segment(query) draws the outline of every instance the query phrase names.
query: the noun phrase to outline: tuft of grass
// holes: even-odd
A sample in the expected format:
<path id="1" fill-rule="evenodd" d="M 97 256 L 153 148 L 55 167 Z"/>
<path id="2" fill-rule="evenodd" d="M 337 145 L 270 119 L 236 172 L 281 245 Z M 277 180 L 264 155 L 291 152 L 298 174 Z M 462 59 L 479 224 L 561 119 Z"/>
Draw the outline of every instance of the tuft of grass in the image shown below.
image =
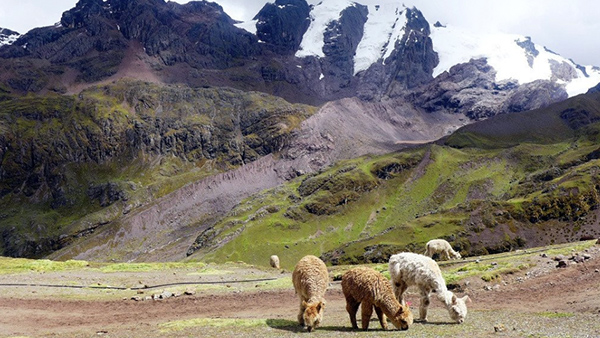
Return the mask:
<path id="1" fill-rule="evenodd" d="M 74 260 L 70 260 L 63 262 L 53 261 L 45 259 L 37 260 L 18 258 L 14 258 L 0 257 L 0 274 L 24 273 L 29 272 L 49 272 L 73 270 L 77 270 L 89 267 L 90 264 L 86 261 Z"/>

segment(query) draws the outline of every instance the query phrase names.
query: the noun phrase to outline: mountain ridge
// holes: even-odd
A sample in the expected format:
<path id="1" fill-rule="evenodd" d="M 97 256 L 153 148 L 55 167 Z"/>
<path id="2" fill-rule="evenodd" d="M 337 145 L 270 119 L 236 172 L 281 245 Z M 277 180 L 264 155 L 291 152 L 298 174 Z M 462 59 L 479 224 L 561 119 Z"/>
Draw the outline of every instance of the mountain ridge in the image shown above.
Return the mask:
<path id="1" fill-rule="evenodd" d="M 454 65 L 483 57 L 495 71 L 494 83 L 508 82 L 519 86 L 538 79 L 564 86 L 569 97 L 583 92 L 600 82 L 600 70 L 590 66 L 583 67 L 556 55 L 535 44 L 528 37 L 502 36 L 502 48 L 491 47 L 510 51 L 500 56 L 483 48 L 491 38 L 474 34 L 464 34 L 449 26 L 431 27 L 419 9 L 390 3 L 374 6 L 365 6 L 349 1 L 336 1 L 309 6 L 305 0 L 279 0 L 265 6 L 250 23 L 239 24 L 228 16 L 218 4 L 207 2 L 193 2 L 183 5 L 171 2 L 142 0 L 84 0 L 63 14 L 60 25 L 33 29 L 0 49 L 0 57 L 5 60 L 2 82 L 5 87 L 16 92 L 72 92 L 86 85 L 120 77 L 127 51 L 132 45 L 140 44 L 134 53 L 150 72 L 153 79 L 166 83 L 185 83 L 191 86 L 229 86 L 244 90 L 257 90 L 283 97 L 289 101 L 318 105 L 331 100 L 356 96 L 366 100 L 379 100 L 397 91 L 411 90 L 427 84 Z M 456 52 L 454 45 L 466 44 L 481 46 L 469 52 Z M 508 60 L 516 71 L 507 72 L 498 60 Z"/>

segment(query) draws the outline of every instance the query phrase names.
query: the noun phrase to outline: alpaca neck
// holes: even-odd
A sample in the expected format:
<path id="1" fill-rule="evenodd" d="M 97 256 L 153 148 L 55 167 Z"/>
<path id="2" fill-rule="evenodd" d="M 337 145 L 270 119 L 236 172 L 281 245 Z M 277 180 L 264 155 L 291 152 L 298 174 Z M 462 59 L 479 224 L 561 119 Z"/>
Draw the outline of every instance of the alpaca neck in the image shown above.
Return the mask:
<path id="1" fill-rule="evenodd" d="M 316 303 L 321 301 L 323 299 L 319 296 L 314 296 L 310 297 L 307 301 L 307 303 L 311 304 L 312 303 Z"/>
<path id="2" fill-rule="evenodd" d="M 446 289 L 444 287 L 444 290 L 438 290 L 437 292 L 437 296 L 440 301 L 444 302 L 445 306 L 448 307 L 452 305 L 452 299 L 454 296 L 454 294 Z"/>
<path id="3" fill-rule="evenodd" d="M 378 307 L 383 311 L 385 315 L 391 318 L 393 318 L 400 308 L 401 306 L 397 299 L 392 295 L 384 295 L 381 300 L 376 301 L 374 305 Z"/>

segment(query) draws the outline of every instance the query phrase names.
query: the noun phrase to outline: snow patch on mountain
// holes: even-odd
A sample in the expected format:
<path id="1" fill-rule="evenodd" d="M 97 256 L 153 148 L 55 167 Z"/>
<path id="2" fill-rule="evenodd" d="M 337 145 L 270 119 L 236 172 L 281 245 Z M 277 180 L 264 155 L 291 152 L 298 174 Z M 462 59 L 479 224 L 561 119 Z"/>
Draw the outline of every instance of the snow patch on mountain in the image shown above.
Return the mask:
<path id="1" fill-rule="evenodd" d="M 14 43 L 14 42 L 22 35 L 18 33 L 7 29 L 0 28 L 0 47 L 6 45 L 10 45 Z"/>
<path id="2" fill-rule="evenodd" d="M 489 65 L 496 69 L 496 81 L 515 80 L 522 84 L 529 83 L 539 79 L 556 81 L 558 83 L 564 84 L 568 95 L 572 96 L 586 92 L 591 87 L 600 82 L 600 70 L 594 67 L 579 67 L 574 62 L 552 52 L 542 46 L 531 43 L 527 37 L 511 34 L 487 34 L 471 32 L 448 25 L 444 27 L 433 27 L 431 35 L 434 49 L 437 53 L 440 61 L 433 73 L 434 77 L 449 69 L 456 64 L 467 62 L 471 59 L 486 58 Z"/>
<path id="3" fill-rule="evenodd" d="M 237 27 L 243 29 L 255 35 L 257 35 L 257 26 L 258 20 L 248 20 L 250 21 L 239 22 L 234 25 Z"/>
<path id="4" fill-rule="evenodd" d="M 396 41 L 403 37 L 407 20 L 406 15 L 406 7 L 400 6 L 396 3 L 383 3 L 379 5 L 368 5 L 368 11 L 369 13 L 364 28 L 363 36 L 357 48 L 354 58 L 354 74 L 367 69 L 374 63 L 380 60 L 384 60 L 390 56 L 394 49 Z"/>
<path id="5" fill-rule="evenodd" d="M 310 14 L 311 23 L 308 29 L 304 35 L 299 49 L 296 53 L 296 57 L 306 57 L 310 56 L 325 57 L 323 50 L 324 44 L 324 34 L 329 24 L 340 19 L 341 12 L 345 9 L 356 4 L 354 2 L 346 0 L 328 0 L 315 5 Z"/>

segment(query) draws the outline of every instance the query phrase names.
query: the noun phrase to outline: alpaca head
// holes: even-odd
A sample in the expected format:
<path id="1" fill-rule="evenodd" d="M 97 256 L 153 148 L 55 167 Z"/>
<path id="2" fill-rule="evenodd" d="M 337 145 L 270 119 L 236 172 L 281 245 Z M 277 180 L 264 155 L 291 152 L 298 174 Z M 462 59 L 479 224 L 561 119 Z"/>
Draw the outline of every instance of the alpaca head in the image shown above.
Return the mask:
<path id="1" fill-rule="evenodd" d="M 411 311 L 409 307 L 407 306 L 400 306 L 399 310 L 398 310 L 394 316 L 389 318 L 392 322 L 395 327 L 402 330 L 408 330 L 409 326 L 413 324 L 413 316 Z"/>
<path id="2" fill-rule="evenodd" d="M 454 251 L 453 255 L 455 259 L 460 259 L 462 258 L 460 253 L 456 251 Z"/>
<path id="3" fill-rule="evenodd" d="M 451 318 L 459 324 L 463 323 L 467 315 L 467 309 L 466 302 L 471 300 L 467 295 L 461 298 L 457 298 L 454 294 L 452 296 L 451 304 L 448 307 L 449 315 L 450 313 Z"/>
<path id="4" fill-rule="evenodd" d="M 305 309 L 303 314 L 304 324 L 309 333 L 310 332 L 319 326 L 323 316 L 323 311 L 325 306 L 325 302 L 321 301 L 310 303 L 304 301 L 303 306 Z"/>

